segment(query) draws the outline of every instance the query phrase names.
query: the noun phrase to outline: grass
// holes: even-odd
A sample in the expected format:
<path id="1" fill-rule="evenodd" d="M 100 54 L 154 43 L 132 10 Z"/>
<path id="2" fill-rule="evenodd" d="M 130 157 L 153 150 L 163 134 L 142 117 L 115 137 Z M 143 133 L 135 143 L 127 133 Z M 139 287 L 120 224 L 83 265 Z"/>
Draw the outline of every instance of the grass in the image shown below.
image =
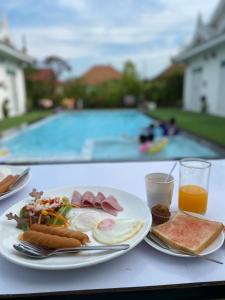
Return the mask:
<path id="1" fill-rule="evenodd" d="M 183 129 L 198 136 L 206 139 L 216 143 L 224 147 L 225 145 L 225 118 L 199 113 L 187 112 L 177 108 L 160 108 L 153 111 L 149 112 L 150 116 L 162 120 L 167 121 L 170 117 L 175 117 L 179 128 Z"/>
<path id="2" fill-rule="evenodd" d="M 11 117 L 6 119 L 0 120 L 0 132 L 1 132 L 8 129 L 16 127 L 25 123 L 29 124 L 37 121 L 53 113 L 50 111 L 33 111 L 23 115 L 15 117 Z"/>

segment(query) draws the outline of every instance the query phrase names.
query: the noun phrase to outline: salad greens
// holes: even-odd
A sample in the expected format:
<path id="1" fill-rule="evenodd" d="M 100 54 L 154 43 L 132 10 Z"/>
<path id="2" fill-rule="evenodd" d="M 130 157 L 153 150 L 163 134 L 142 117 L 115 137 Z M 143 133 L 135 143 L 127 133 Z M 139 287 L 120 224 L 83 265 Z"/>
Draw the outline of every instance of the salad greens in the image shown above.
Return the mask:
<path id="1" fill-rule="evenodd" d="M 17 228 L 18 228 L 24 231 L 28 230 L 32 224 L 43 224 L 51 226 L 68 226 L 68 221 L 66 217 L 68 213 L 72 207 L 68 198 L 66 197 L 42 198 L 43 192 L 38 192 L 35 188 L 29 195 L 35 198 L 31 202 L 26 205 L 22 207 L 18 215 L 10 213 L 5 216 L 10 220 L 15 220 L 17 223 Z"/>

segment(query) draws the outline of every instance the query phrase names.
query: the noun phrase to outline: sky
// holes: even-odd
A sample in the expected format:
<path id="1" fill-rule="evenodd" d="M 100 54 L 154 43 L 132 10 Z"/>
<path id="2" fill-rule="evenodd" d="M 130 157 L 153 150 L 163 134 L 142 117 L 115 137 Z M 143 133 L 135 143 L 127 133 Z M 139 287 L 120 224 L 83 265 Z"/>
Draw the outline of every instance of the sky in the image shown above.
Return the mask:
<path id="1" fill-rule="evenodd" d="M 141 78 L 151 78 L 157 75 L 169 65 L 173 56 L 174 56 L 189 43 L 193 35 L 198 14 L 201 13 L 205 23 L 209 20 L 219 0 L 201 0 L 6 0 L 0 0 L 0 14 L 8 17 L 10 32 L 12 38 L 16 46 L 21 48 L 21 36 L 26 36 L 29 54 L 41 61 L 48 55 L 57 55 L 67 60 L 73 69 L 66 76 L 68 77 L 78 77 L 94 65 L 105 64 L 112 65 L 121 71 L 125 61 L 132 60 L 135 64 Z"/>

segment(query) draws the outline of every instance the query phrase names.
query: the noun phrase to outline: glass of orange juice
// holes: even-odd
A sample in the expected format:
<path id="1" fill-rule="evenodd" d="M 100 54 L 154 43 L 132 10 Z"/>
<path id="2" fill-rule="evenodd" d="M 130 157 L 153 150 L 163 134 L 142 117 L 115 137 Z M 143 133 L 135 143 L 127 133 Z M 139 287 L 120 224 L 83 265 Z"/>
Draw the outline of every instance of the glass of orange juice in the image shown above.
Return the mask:
<path id="1" fill-rule="evenodd" d="M 190 158 L 180 160 L 180 173 L 179 196 L 179 201 L 178 206 L 180 210 L 192 212 L 200 214 L 205 214 L 207 209 L 208 197 L 208 188 L 210 171 L 211 167 L 211 163 L 207 161 L 200 159 Z"/>

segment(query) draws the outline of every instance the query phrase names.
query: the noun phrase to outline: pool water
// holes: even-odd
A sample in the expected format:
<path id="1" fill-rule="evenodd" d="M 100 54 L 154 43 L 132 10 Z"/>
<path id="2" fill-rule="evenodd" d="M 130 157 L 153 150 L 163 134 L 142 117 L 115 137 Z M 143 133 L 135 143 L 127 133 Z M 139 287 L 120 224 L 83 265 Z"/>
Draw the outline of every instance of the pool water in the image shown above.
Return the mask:
<path id="1" fill-rule="evenodd" d="M 10 154 L 5 160 L 12 161 L 59 161 L 79 160 L 83 161 L 88 160 L 141 160 L 168 159 L 191 156 L 213 158 L 219 155 L 216 151 L 182 134 L 174 137 L 170 138 L 168 145 L 161 151 L 153 155 L 143 154 L 139 153 L 139 146 L 137 138 L 141 131 L 155 121 L 137 110 L 120 110 L 110 111 L 104 110 L 100 111 L 96 110 L 94 111 L 71 112 L 59 114 L 37 123 L 26 128 L 19 133 L 10 137 L 5 138 L 1 143 L 1 147 L 9 148 Z M 160 129 L 156 129 L 156 135 L 160 137 Z"/>

